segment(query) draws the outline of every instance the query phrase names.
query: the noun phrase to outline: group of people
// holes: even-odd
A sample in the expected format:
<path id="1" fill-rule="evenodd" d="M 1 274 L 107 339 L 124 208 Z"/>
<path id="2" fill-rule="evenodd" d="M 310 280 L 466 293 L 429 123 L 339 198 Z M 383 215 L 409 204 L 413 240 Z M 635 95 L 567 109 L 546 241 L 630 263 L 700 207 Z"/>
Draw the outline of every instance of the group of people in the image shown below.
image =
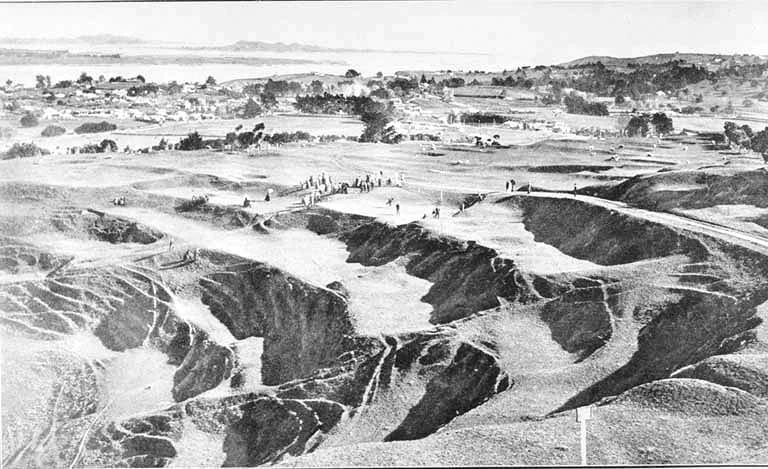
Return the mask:
<path id="1" fill-rule="evenodd" d="M 125 196 L 120 196 L 122 197 L 117 197 L 113 199 L 112 200 L 113 205 L 118 206 L 125 206 L 126 204 L 126 200 Z"/>
<path id="2" fill-rule="evenodd" d="M 511 179 L 507 181 L 505 187 L 505 192 L 509 193 L 514 191 L 515 185 L 516 183 L 514 179 Z"/>
<path id="3" fill-rule="evenodd" d="M 352 185 L 353 188 L 359 188 L 361 192 L 369 192 L 375 187 L 382 187 L 383 181 L 383 173 L 384 172 L 380 171 L 378 178 L 373 178 L 370 174 L 366 174 L 364 178 L 360 177 L 356 177 Z M 391 179 L 387 179 L 387 185 L 391 185 Z"/>

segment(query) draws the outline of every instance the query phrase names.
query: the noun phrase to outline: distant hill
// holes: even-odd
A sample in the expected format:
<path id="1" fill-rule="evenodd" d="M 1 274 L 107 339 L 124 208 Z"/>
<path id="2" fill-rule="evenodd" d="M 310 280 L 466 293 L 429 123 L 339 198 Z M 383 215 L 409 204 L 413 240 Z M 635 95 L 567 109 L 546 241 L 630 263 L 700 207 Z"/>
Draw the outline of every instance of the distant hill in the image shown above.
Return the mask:
<path id="1" fill-rule="evenodd" d="M 680 60 L 691 64 L 713 66 L 733 64 L 746 64 L 764 62 L 765 58 L 756 55 L 742 54 L 729 55 L 725 54 L 689 53 L 662 53 L 639 57 L 621 58 L 609 56 L 588 56 L 559 64 L 560 66 L 571 67 L 596 63 L 600 61 L 603 65 L 615 67 L 626 67 L 629 63 L 644 64 L 660 64 L 669 62 L 675 60 Z"/>
<path id="2" fill-rule="evenodd" d="M 75 38 L 75 41 L 93 44 L 137 44 L 145 43 L 149 42 L 139 38 L 128 36 L 124 36 L 108 34 L 99 34 L 95 35 L 85 35 Z"/>
<path id="3" fill-rule="evenodd" d="M 221 49 L 235 51 L 259 51 L 282 52 L 328 52 L 347 51 L 351 49 L 338 49 L 298 43 L 283 43 L 281 42 L 273 43 L 258 41 L 246 41 L 242 40 L 233 44 L 225 46 L 217 47 L 217 49 Z"/>

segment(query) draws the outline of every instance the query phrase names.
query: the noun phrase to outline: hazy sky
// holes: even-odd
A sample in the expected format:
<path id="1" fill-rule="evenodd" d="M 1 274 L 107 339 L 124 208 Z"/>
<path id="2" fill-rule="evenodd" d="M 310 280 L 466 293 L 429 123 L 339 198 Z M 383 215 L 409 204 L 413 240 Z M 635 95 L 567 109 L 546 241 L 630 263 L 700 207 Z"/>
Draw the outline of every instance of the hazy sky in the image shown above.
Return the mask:
<path id="1" fill-rule="evenodd" d="M 518 63 L 551 63 L 589 55 L 631 56 L 676 51 L 768 54 L 768 1 L 701 1 L 693 2 L 647 1 L 502 1 L 472 0 L 434 1 L 317 2 L 179 3 L 54 4 L 0 4 L 0 37 L 73 37 L 85 34 L 109 33 L 169 41 L 224 44 L 244 39 L 274 42 L 299 42 L 334 47 L 485 52 L 510 58 Z"/>

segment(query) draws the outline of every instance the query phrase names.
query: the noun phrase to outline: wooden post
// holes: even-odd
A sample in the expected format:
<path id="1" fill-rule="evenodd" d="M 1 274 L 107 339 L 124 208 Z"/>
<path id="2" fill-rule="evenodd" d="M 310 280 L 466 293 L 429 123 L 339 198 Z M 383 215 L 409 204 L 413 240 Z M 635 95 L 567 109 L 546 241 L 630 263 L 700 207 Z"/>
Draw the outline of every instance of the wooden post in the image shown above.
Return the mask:
<path id="1" fill-rule="evenodd" d="M 591 406 L 586 406 L 577 408 L 577 420 L 580 424 L 580 443 L 581 465 L 586 467 L 587 463 L 587 420 L 591 419 Z"/>

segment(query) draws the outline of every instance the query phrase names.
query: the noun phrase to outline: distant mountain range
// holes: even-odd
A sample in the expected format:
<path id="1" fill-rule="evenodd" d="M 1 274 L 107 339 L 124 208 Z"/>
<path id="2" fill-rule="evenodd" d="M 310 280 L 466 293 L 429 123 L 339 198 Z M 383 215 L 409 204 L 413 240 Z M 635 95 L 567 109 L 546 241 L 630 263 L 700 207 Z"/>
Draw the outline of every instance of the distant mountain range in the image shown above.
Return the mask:
<path id="1" fill-rule="evenodd" d="M 95 35 L 84 35 L 73 38 L 30 38 L 0 37 L 0 44 L 7 45 L 21 45 L 48 44 L 52 43 L 61 44 L 117 45 L 160 44 L 165 47 L 182 48 L 193 50 L 214 50 L 238 52 L 244 51 L 289 53 L 302 52 L 306 53 L 329 52 L 379 52 L 425 54 L 443 53 L 439 51 L 420 51 L 342 48 L 335 48 L 299 43 L 293 43 L 253 41 L 241 40 L 229 45 L 213 46 L 196 45 L 192 46 L 184 46 L 179 42 L 147 40 L 135 37 L 109 34 L 97 34 Z M 449 52 L 454 55 L 485 55 L 478 53 L 473 53 Z"/>
<path id="2" fill-rule="evenodd" d="M 136 37 L 107 34 L 97 34 L 95 35 L 84 35 L 73 38 L 24 38 L 0 37 L 0 44 L 22 44 L 57 43 L 77 43 L 97 45 L 114 44 L 140 44 L 149 42 Z"/>
<path id="3" fill-rule="evenodd" d="M 661 64 L 676 60 L 681 60 L 687 63 L 701 65 L 706 65 L 725 64 L 732 61 L 738 64 L 742 64 L 757 63 L 765 61 L 765 57 L 747 54 L 732 54 L 684 53 L 674 52 L 676 53 L 663 53 L 637 57 L 625 58 L 621 58 L 609 56 L 589 56 L 558 64 L 565 67 L 569 67 L 589 64 L 593 64 L 599 62 L 606 66 L 619 67 L 626 66 L 631 63 L 642 64 Z"/>

